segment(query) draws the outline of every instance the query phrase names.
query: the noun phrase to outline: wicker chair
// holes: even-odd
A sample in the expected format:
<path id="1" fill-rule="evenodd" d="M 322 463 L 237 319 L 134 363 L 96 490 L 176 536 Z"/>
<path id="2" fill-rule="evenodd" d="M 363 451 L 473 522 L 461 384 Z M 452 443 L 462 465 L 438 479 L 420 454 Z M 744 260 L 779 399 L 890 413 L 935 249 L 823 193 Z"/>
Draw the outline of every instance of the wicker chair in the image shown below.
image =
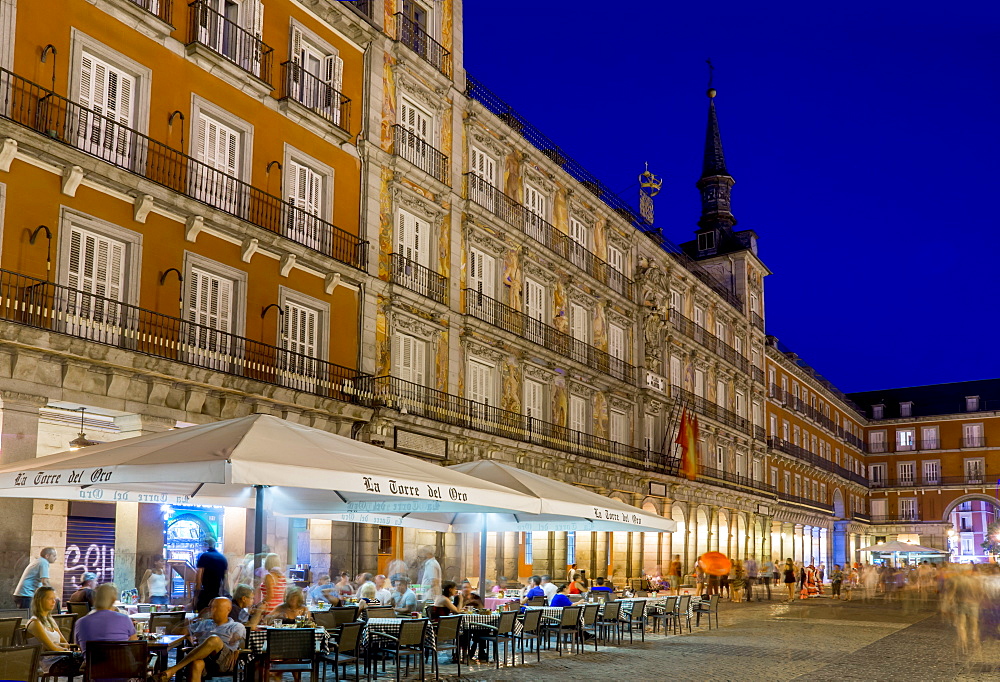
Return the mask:
<path id="1" fill-rule="evenodd" d="M 267 629 L 267 649 L 260 660 L 261 679 L 267 680 L 270 673 L 299 672 L 309 671 L 311 675 L 311 680 L 318 680 L 319 660 L 316 650 L 315 635 L 313 629 Z"/>
<path id="2" fill-rule="evenodd" d="M 570 640 L 572 647 L 579 643 L 578 635 L 579 621 L 583 606 L 570 606 L 563 608 L 560 619 L 545 616 L 546 625 L 545 630 L 547 636 L 556 635 L 557 650 L 560 656 L 562 656 L 562 646 L 563 636 L 569 635 L 573 638 Z"/>
<path id="3" fill-rule="evenodd" d="M 365 624 L 361 622 L 345 622 L 340 625 L 339 637 L 330 644 L 332 653 L 323 654 L 320 658 L 321 669 L 320 680 L 326 680 L 326 668 L 328 664 L 332 664 L 335 672 L 335 680 L 340 680 L 340 666 L 355 665 L 355 681 L 359 680 L 359 667 L 362 662 L 361 650 L 362 646 L 362 634 Z M 369 679 L 368 671 L 366 666 L 365 679 Z"/>
<path id="4" fill-rule="evenodd" d="M 602 640 L 606 643 L 609 641 L 609 635 L 612 631 L 616 636 L 617 644 L 621 645 L 621 626 L 622 624 L 620 619 L 622 602 L 616 601 L 610 601 L 605 604 L 603 612 L 597 621 L 600 628 Z"/>
<path id="5" fill-rule="evenodd" d="M 443 616 L 439 619 L 436 629 L 435 651 L 433 659 L 435 679 L 439 679 L 439 667 L 438 654 L 445 651 L 452 651 L 457 665 L 457 675 L 461 678 L 461 666 L 462 648 L 460 638 L 462 619 L 461 614 L 451 616 Z"/>
<path id="6" fill-rule="evenodd" d="M 78 617 L 82 617 L 90 613 L 91 607 L 89 603 L 85 602 L 67 602 L 67 608 L 70 614 L 74 614 Z"/>
<path id="7" fill-rule="evenodd" d="M 19 617 L 11 617 L 9 618 L 0 618 L 0 647 L 8 648 L 16 646 L 19 642 L 15 641 L 19 638 L 20 624 L 22 619 Z"/>
<path id="8" fill-rule="evenodd" d="M 401 622 L 399 636 L 397 637 L 381 632 L 369 633 L 375 635 L 378 639 L 393 643 L 393 646 L 382 646 L 382 651 L 393 654 L 395 661 L 396 682 L 400 681 L 401 662 L 405 660 L 406 664 L 406 674 L 409 674 L 409 658 L 415 656 L 419 662 L 420 679 L 424 679 L 424 642 L 427 628 L 429 624 L 429 619 L 408 619 Z"/>
<path id="9" fill-rule="evenodd" d="M 152 634 L 157 632 L 157 628 L 161 627 L 165 628 L 165 634 L 172 635 L 185 634 L 187 625 L 186 613 L 183 611 L 173 611 L 169 612 L 157 613 L 150 614 L 149 623 L 149 630 Z"/>
<path id="10" fill-rule="evenodd" d="M 94 641 L 88 643 L 85 657 L 84 678 L 86 682 L 101 680 L 144 679 L 148 676 L 149 660 L 148 643 L 135 641 L 121 642 L 106 642 Z"/>
<path id="11" fill-rule="evenodd" d="M 39 653 L 39 648 L 34 646 L 17 646 L 15 647 L 0 647 L 0 680 L 15 682 L 36 682 L 38 669 Z"/>
<path id="12" fill-rule="evenodd" d="M 515 632 L 515 640 L 521 644 L 521 650 L 522 666 L 524 663 L 524 651 L 526 641 L 534 641 L 534 648 L 536 652 L 536 662 L 540 662 L 540 641 L 542 637 L 541 628 L 541 620 L 544 612 L 539 609 L 534 609 L 525 611 L 521 624 L 520 632 Z"/>

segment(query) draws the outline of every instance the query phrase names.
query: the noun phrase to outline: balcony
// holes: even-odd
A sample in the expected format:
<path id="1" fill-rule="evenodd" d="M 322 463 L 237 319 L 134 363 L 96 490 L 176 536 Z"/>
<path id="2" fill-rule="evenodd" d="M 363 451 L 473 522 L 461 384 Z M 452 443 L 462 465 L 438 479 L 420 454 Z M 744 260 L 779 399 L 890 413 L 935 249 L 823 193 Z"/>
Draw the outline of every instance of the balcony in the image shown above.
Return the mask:
<path id="1" fill-rule="evenodd" d="M 765 326 L 763 318 L 755 312 L 751 311 L 750 316 L 752 326 L 763 332 L 765 330 Z"/>
<path id="2" fill-rule="evenodd" d="M 395 123 L 393 127 L 393 153 L 409 162 L 418 168 L 446 185 L 450 185 L 449 178 L 448 157 L 443 154 L 418 136 L 401 125 Z"/>
<path id="3" fill-rule="evenodd" d="M 296 206 L 142 134 L 112 118 L 106 117 L 0 68 L 0 116 L 122 169 L 261 228 L 275 233 L 345 264 L 364 270 L 367 256 L 367 242 Z"/>
<path id="4" fill-rule="evenodd" d="M 880 479 L 871 481 L 870 487 L 883 489 L 888 488 L 908 488 L 931 487 L 938 488 L 952 486 L 986 486 L 988 481 L 993 481 L 997 480 L 997 474 L 970 473 L 965 475 L 951 476 L 925 476 L 921 478 L 913 477 L 906 478 Z"/>
<path id="5" fill-rule="evenodd" d="M 360 375 L 357 371 L 322 360 L 220 331 L 207 326 L 154 312 L 107 298 L 5 270 L 0 270 L 0 319 L 142 354 L 347 402 L 357 402 L 356 388 Z"/>
<path id="6" fill-rule="evenodd" d="M 673 385 L 671 392 L 686 407 L 693 410 L 697 413 L 742 431 L 748 434 L 752 434 L 750 421 L 708 400 L 682 388 Z"/>
<path id="7" fill-rule="evenodd" d="M 987 446 L 986 436 L 978 435 L 972 436 L 964 435 L 962 438 L 962 443 L 961 447 L 966 448 L 982 448 Z"/>
<path id="8" fill-rule="evenodd" d="M 623 274 L 571 239 L 547 221 L 499 190 L 487 181 L 472 173 L 465 173 L 466 198 L 509 224 L 584 271 L 593 278 L 630 300 L 634 300 L 634 283 Z"/>
<path id="9" fill-rule="evenodd" d="M 469 315 L 533 343 L 539 345 L 593 369 L 597 370 L 633 385 L 635 384 L 636 374 L 634 366 L 574 337 L 480 293 L 476 289 L 465 289 L 465 314 Z"/>
<path id="10" fill-rule="evenodd" d="M 450 52 L 436 41 L 418 24 L 401 12 L 395 14 L 396 33 L 395 40 L 407 46 L 435 68 L 447 77 L 451 79 L 452 72 L 451 57 Z"/>
<path id="11" fill-rule="evenodd" d="M 273 50 L 256 36 L 210 7 L 204 0 L 196 0 L 189 5 L 189 29 L 188 46 L 201 45 L 226 59 L 265 83 L 271 85 L 271 74 Z"/>
<path id="12" fill-rule="evenodd" d="M 360 383 L 362 397 L 377 405 L 389 407 L 406 413 L 463 428 L 550 448 L 592 460 L 656 473 L 676 475 L 678 460 L 652 452 L 588 434 L 481 403 L 476 402 L 389 376 L 375 377 L 365 377 Z"/>
<path id="13" fill-rule="evenodd" d="M 789 503 L 822 510 L 833 514 L 834 509 L 833 505 L 828 504 L 788 493 L 784 492 L 777 492 L 778 498 Z"/>
<path id="14" fill-rule="evenodd" d="M 422 265 L 399 254 L 394 253 L 390 255 L 390 281 L 442 304 L 446 304 L 448 295 L 447 278 Z"/>
<path id="15" fill-rule="evenodd" d="M 835 463 L 781 438 L 772 437 L 768 439 L 769 447 L 811 464 L 846 479 L 867 487 L 870 483 L 866 478 Z"/>
<path id="16" fill-rule="evenodd" d="M 172 24 L 172 12 L 173 0 L 129 0 L 132 4 L 137 6 L 168 24 Z"/>
<path id="17" fill-rule="evenodd" d="M 773 495 L 777 493 L 776 489 L 762 481 L 757 481 L 747 476 L 707 467 L 699 467 L 697 474 L 698 481 L 704 479 L 711 484 L 737 490 L 752 489 L 768 495 Z"/>
<path id="18" fill-rule="evenodd" d="M 736 352 L 733 348 L 699 325 L 687 318 L 678 311 L 671 309 L 669 319 L 674 328 L 712 352 L 720 356 L 745 374 L 750 372 L 750 362 L 741 354 Z"/>
<path id="19" fill-rule="evenodd" d="M 871 517 L 867 514 L 859 512 L 855 512 L 851 514 L 852 519 L 858 521 L 869 523 L 871 523 Z"/>
<path id="20" fill-rule="evenodd" d="M 767 440 L 765 428 L 754 424 L 754 437 L 756 440 L 765 441 Z"/>
<path id="21" fill-rule="evenodd" d="M 765 384 L 765 376 L 763 370 L 755 366 L 751 366 L 751 377 L 753 382 L 761 384 Z"/>
<path id="22" fill-rule="evenodd" d="M 350 109 L 351 100 L 327 83 L 305 69 L 296 62 L 286 61 L 281 64 L 281 99 L 294 101 L 349 133 Z"/>
<path id="23" fill-rule="evenodd" d="M 907 523 L 921 522 L 919 514 L 915 512 L 913 513 L 909 513 L 889 515 L 871 515 L 871 523 L 876 524 Z"/>

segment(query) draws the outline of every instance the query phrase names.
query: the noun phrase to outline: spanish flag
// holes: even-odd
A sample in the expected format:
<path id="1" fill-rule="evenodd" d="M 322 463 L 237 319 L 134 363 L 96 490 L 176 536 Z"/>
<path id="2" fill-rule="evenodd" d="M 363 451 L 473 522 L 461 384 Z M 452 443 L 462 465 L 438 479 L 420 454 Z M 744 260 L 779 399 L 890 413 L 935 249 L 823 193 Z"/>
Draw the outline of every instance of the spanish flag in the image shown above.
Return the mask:
<path id="1" fill-rule="evenodd" d="M 698 434 L 698 425 L 696 417 L 689 417 L 685 408 L 682 413 L 678 435 L 675 441 L 682 448 L 680 473 L 690 480 L 695 480 L 697 476 L 698 460 L 697 452 Z"/>

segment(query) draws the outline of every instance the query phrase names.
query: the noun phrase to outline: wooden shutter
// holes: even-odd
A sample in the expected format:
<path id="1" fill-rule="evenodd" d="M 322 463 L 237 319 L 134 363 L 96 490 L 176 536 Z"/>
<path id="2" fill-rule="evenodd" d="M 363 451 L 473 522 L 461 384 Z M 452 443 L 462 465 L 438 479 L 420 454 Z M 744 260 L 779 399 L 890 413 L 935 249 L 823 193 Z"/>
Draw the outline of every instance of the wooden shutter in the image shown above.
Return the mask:
<path id="1" fill-rule="evenodd" d="M 624 256 L 622 251 L 613 246 L 608 246 L 608 260 L 607 262 L 609 266 L 619 273 L 624 273 Z"/>
<path id="2" fill-rule="evenodd" d="M 79 104 L 100 116 L 95 116 L 81 110 L 79 135 L 93 144 L 98 144 L 120 155 L 128 155 L 130 138 L 129 133 L 118 126 L 131 127 L 133 120 L 134 99 L 136 83 L 132 75 L 87 52 L 83 52 L 81 58 L 81 68 L 79 76 Z"/>
<path id="3" fill-rule="evenodd" d="M 588 232 L 586 226 L 580 221 L 574 218 L 570 218 L 570 231 L 569 236 L 575 243 L 584 248 L 589 248 Z"/>
<path id="4" fill-rule="evenodd" d="M 587 422 L 587 409 L 586 400 L 579 396 L 570 396 L 569 425 L 569 429 L 583 433 L 588 433 Z"/>
<path id="5" fill-rule="evenodd" d="M 608 328 L 608 352 L 611 357 L 620 360 L 625 360 L 625 352 L 624 331 L 621 327 L 611 324 Z"/>
<path id="6" fill-rule="evenodd" d="M 329 87 L 327 101 L 324 106 L 329 111 L 333 121 L 337 125 L 341 125 L 341 94 L 343 90 L 343 78 L 344 64 L 339 55 L 326 55 L 323 61 L 323 81 Z"/>
<path id="7" fill-rule="evenodd" d="M 486 153 L 476 147 L 472 147 L 470 159 L 470 172 L 477 177 L 492 185 L 496 184 L 496 161 Z"/>
<path id="8" fill-rule="evenodd" d="M 320 312 L 315 309 L 292 301 L 286 301 L 284 317 L 284 346 L 287 350 L 304 355 L 310 358 L 318 358 L 318 337 Z"/>
<path id="9" fill-rule="evenodd" d="M 201 113 L 198 120 L 197 141 L 198 159 L 215 169 L 233 176 L 237 176 L 239 151 L 239 136 L 238 132 L 222 123 Z"/>
<path id="10" fill-rule="evenodd" d="M 539 382 L 531 380 L 526 380 L 524 386 L 524 414 L 534 419 L 544 420 L 545 417 L 544 412 L 543 385 Z"/>
<path id="11" fill-rule="evenodd" d="M 287 169 L 284 174 L 288 182 L 287 195 L 288 201 L 293 205 L 311 215 L 319 216 L 321 212 L 322 190 L 323 176 L 304 165 L 294 161 L 289 161 Z"/>
<path id="12" fill-rule="evenodd" d="M 613 410 L 610 416 L 610 440 L 617 443 L 628 443 L 630 439 L 628 437 L 627 418 L 625 413 Z"/>
<path id="13" fill-rule="evenodd" d="M 544 322 L 545 316 L 545 289 L 543 285 L 532 279 L 526 278 L 524 283 L 525 305 L 525 314 L 531 319 Z"/>
<path id="14" fill-rule="evenodd" d="M 426 345 L 424 341 L 411 336 L 397 332 L 393 335 L 392 361 L 395 368 L 394 375 L 403 380 L 422 386 L 424 385 L 426 368 L 425 361 L 425 349 Z"/>
<path id="15" fill-rule="evenodd" d="M 589 321 L 587 311 L 583 306 L 575 304 L 571 306 L 571 313 L 572 317 L 571 324 L 571 336 L 575 339 L 587 343 L 589 342 L 589 336 L 588 332 L 589 326 Z"/>
<path id="16" fill-rule="evenodd" d="M 405 99 L 400 99 L 400 124 L 415 136 L 421 140 L 429 142 L 431 127 L 431 120 L 429 116 L 421 110 Z"/>
<path id="17" fill-rule="evenodd" d="M 529 211 L 540 218 L 546 219 L 547 213 L 546 214 L 547 204 L 546 197 L 538 190 L 532 186 L 525 184 L 525 204 Z"/>
<path id="18" fill-rule="evenodd" d="M 233 294 L 234 284 L 232 280 L 198 268 L 192 268 L 189 277 L 189 308 L 188 317 L 189 321 L 222 332 L 231 333 L 233 324 Z"/>
<path id="19" fill-rule="evenodd" d="M 486 297 L 494 298 L 495 276 L 495 258 L 477 249 L 472 248 L 469 255 L 468 270 L 468 287 L 477 291 Z"/>
<path id="20" fill-rule="evenodd" d="M 122 242 L 72 225 L 70 232 L 70 247 L 69 268 L 67 286 L 80 291 L 116 301 L 122 301 L 124 296 L 125 276 L 125 261 L 126 245 Z"/>
<path id="21" fill-rule="evenodd" d="M 429 224 L 404 211 L 399 211 L 397 218 L 397 226 L 396 245 L 397 253 L 406 258 L 422 265 L 424 264 L 423 244 L 428 240 Z"/>
<path id="22" fill-rule="evenodd" d="M 478 403 L 489 404 L 493 404 L 493 367 L 475 360 L 470 360 L 468 366 L 467 389 L 467 395 L 468 399 Z"/>

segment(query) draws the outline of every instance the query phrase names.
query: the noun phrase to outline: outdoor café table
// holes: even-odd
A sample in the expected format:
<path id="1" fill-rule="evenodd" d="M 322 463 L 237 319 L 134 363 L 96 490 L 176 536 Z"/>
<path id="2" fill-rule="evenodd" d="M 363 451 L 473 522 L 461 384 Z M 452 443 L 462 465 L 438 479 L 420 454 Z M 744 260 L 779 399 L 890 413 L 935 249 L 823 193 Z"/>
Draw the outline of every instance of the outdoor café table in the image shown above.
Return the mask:
<path id="1" fill-rule="evenodd" d="M 485 632 L 489 629 L 477 626 L 488 625 L 496 627 L 499 623 L 500 613 L 487 613 L 483 614 L 471 613 L 462 613 L 461 615 L 463 628 L 467 630 L 480 630 Z M 515 632 L 519 632 L 521 628 L 521 623 L 518 619 L 515 623 Z"/>
<path id="2" fill-rule="evenodd" d="M 264 653 L 267 648 L 267 631 L 271 629 L 280 629 L 282 628 L 262 627 L 247 632 L 246 645 L 255 656 Z M 329 635 L 323 626 L 322 627 L 308 628 L 312 630 L 315 636 L 316 651 L 326 651 L 328 645 Z"/>
<path id="3" fill-rule="evenodd" d="M 154 672 L 161 672 L 167 669 L 168 650 L 179 647 L 186 639 L 186 635 L 164 635 L 159 637 L 154 636 L 150 639 L 146 639 L 149 652 L 156 654 L 156 662 L 154 666 Z"/>
<path id="4" fill-rule="evenodd" d="M 498 598 L 487 597 L 484 600 L 485 609 L 486 608 L 492 611 L 502 607 L 503 605 L 512 601 L 518 601 L 518 599 L 510 597 Z"/>
<path id="5" fill-rule="evenodd" d="M 400 634 L 401 624 L 410 618 L 368 618 L 364 633 L 364 638 L 366 645 L 370 643 L 376 646 L 391 641 L 377 636 L 379 633 L 389 635 L 393 637 L 398 638 Z M 431 649 L 436 647 L 436 643 L 435 632 L 433 624 L 429 624 L 425 633 L 424 646 Z"/>
<path id="6" fill-rule="evenodd" d="M 158 612 L 157 614 L 145 613 L 134 613 L 128 614 L 133 623 L 138 622 L 149 621 L 151 615 L 160 615 L 168 612 Z M 198 615 L 193 612 L 186 612 L 186 619 L 189 621 L 193 620 Z"/>

